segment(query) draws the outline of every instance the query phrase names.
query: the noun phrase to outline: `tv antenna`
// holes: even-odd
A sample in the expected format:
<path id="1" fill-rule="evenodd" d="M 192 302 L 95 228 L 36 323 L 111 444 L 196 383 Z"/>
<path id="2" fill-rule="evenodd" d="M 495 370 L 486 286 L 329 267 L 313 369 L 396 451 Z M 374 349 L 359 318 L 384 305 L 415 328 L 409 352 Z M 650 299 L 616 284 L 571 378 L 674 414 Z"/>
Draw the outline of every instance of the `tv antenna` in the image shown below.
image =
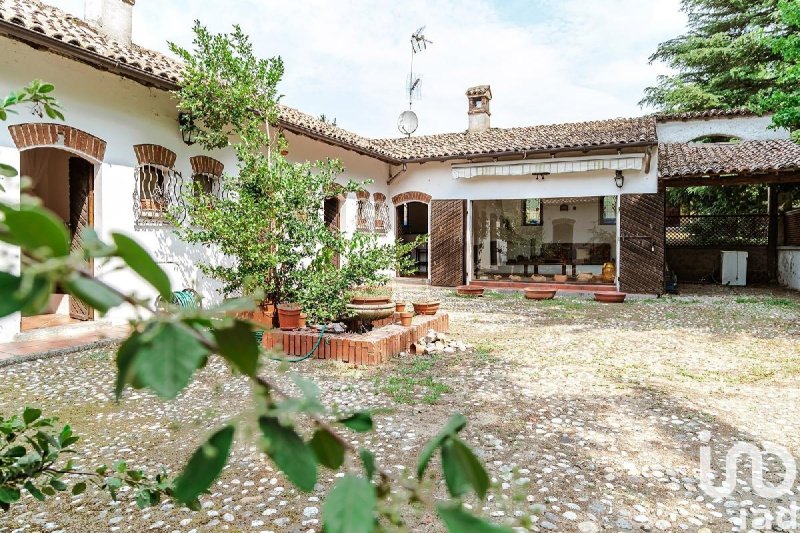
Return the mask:
<path id="1" fill-rule="evenodd" d="M 410 68 L 406 86 L 406 93 L 408 97 L 409 109 L 401 113 L 398 119 L 398 128 L 401 133 L 409 136 L 415 132 L 418 126 L 418 120 L 417 115 L 412 111 L 413 101 L 421 99 L 421 91 L 422 75 L 414 72 L 414 59 L 415 55 L 427 49 L 427 45 L 433 43 L 424 34 L 426 26 L 422 26 L 415 31 L 410 37 L 411 53 Z"/>

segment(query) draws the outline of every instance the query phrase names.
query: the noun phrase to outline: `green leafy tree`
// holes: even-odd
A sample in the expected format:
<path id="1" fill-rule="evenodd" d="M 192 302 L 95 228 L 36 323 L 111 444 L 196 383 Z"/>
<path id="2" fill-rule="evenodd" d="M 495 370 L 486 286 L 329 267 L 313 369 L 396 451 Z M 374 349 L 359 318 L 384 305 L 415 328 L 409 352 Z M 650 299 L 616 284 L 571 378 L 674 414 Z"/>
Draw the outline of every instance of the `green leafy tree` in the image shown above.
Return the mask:
<path id="1" fill-rule="evenodd" d="M 226 294 L 262 290 L 269 301 L 302 303 L 310 319 L 322 321 L 340 318 L 346 313 L 347 291 L 355 285 L 386 283 L 383 271 L 409 268 L 407 252 L 418 244 L 381 244 L 376 234 L 360 233 L 351 238 L 326 226 L 321 207 L 328 196 L 361 190 L 367 182 L 338 185 L 336 179 L 343 169 L 337 161 L 294 163 L 287 161 L 280 153 L 286 142 L 273 128 L 277 110 L 277 85 L 283 73 L 281 58 L 261 59 L 255 57 L 249 39 L 237 26 L 231 34 L 212 34 L 196 22 L 193 52 L 172 44 L 171 48 L 185 62 L 184 79 L 181 90 L 177 92 L 181 107 L 193 115 L 198 142 L 210 150 L 232 147 L 237 157 L 238 175 L 224 177 L 223 187 L 228 193 L 219 199 L 200 193 L 187 198 L 192 224 L 181 228 L 182 237 L 189 242 L 215 247 L 233 262 L 200 266 L 206 273 L 222 281 Z M 336 255 L 341 259 L 339 268 L 334 262 Z"/>
<path id="2" fill-rule="evenodd" d="M 660 76 L 655 86 L 647 88 L 640 104 L 654 107 L 663 112 L 676 112 L 747 107 L 758 112 L 773 112 L 773 125 L 788 129 L 796 140 L 800 140 L 800 58 L 800 4 L 795 0 L 682 0 L 682 8 L 688 17 L 689 32 L 660 44 L 649 60 L 664 62 L 678 72 L 672 75 Z M 740 187 L 694 187 L 668 190 L 669 202 L 699 213 L 749 213 L 766 211 L 766 186 L 744 186 Z M 795 191 L 797 187 L 783 186 L 784 191 Z"/>
<path id="3" fill-rule="evenodd" d="M 774 52 L 780 55 L 783 64 L 778 73 L 778 83 L 760 100 L 763 108 L 776 110 L 772 121 L 778 126 L 790 130 L 795 141 L 800 143 L 800 2 L 784 0 L 779 3 L 781 23 L 787 27 L 788 31 L 773 38 L 771 42 Z"/>
<path id="4" fill-rule="evenodd" d="M 773 46 L 773 39 L 789 35 L 790 29 L 780 15 L 777 0 L 682 0 L 682 10 L 688 15 L 688 32 L 660 44 L 650 60 L 663 62 L 676 70 L 676 74 L 660 76 L 656 86 L 647 88 L 640 104 L 652 106 L 664 112 L 696 111 L 714 108 L 757 107 L 760 95 L 784 84 L 780 73 L 785 67 L 785 58 Z"/>

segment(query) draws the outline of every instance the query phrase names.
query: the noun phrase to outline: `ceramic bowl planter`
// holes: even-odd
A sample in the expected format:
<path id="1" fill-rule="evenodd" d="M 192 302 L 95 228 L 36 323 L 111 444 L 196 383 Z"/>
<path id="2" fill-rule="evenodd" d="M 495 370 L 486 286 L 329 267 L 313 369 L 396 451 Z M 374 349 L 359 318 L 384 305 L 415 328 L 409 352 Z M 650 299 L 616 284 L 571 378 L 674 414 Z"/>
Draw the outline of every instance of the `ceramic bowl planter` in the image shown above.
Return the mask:
<path id="1" fill-rule="evenodd" d="M 606 303 L 623 303 L 626 297 L 626 293 L 620 292 L 595 292 L 594 295 L 596 301 Z"/>
<path id="2" fill-rule="evenodd" d="M 414 313 L 418 315 L 435 315 L 438 310 L 440 305 L 440 301 L 436 301 L 414 302 L 413 301 Z"/>
<path id="3" fill-rule="evenodd" d="M 279 329 L 286 331 L 298 329 L 300 324 L 301 307 L 297 304 L 278 304 L 277 306 L 279 325 Z"/>
<path id="4" fill-rule="evenodd" d="M 470 285 L 462 285 L 457 287 L 457 294 L 463 296 L 474 296 L 479 297 L 483 296 L 484 292 L 484 288 Z"/>
<path id="5" fill-rule="evenodd" d="M 409 312 L 403 311 L 404 312 L 400 312 L 400 322 L 401 326 L 408 327 L 412 326 L 412 321 L 414 314 L 413 312 Z"/>
<path id="6" fill-rule="evenodd" d="M 557 291 L 555 289 L 551 290 L 531 288 L 524 289 L 525 298 L 531 300 L 549 300 L 554 298 Z"/>
<path id="7" fill-rule="evenodd" d="M 370 323 L 375 320 L 380 320 L 391 316 L 395 313 L 396 305 L 391 301 L 386 303 L 366 303 L 360 304 L 352 303 L 347 305 L 346 307 L 354 319 L 363 322 Z"/>
<path id="8" fill-rule="evenodd" d="M 565 275 L 554 275 L 553 278 L 554 282 L 561 283 L 567 282 L 569 276 Z"/>

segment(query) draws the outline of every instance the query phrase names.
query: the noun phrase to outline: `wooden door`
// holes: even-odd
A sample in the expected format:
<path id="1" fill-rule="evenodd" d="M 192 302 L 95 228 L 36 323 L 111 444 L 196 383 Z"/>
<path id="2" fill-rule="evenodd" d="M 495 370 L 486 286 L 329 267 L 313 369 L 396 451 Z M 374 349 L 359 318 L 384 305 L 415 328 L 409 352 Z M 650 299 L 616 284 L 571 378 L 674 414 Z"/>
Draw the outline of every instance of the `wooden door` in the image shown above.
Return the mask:
<path id="1" fill-rule="evenodd" d="M 463 284 L 466 278 L 466 200 L 433 200 L 431 204 L 430 237 L 430 255 L 428 259 L 431 276 L 431 284 L 435 286 L 447 286 L 451 287 Z"/>
<path id="2" fill-rule="evenodd" d="M 620 291 L 643 294 L 664 294 L 665 249 L 665 234 L 664 230 L 665 214 L 665 194 L 662 190 L 655 194 L 621 195 L 619 215 L 620 219 L 620 257 L 618 258 Z"/>
<path id="3" fill-rule="evenodd" d="M 328 228 L 334 231 L 340 231 L 340 202 L 338 198 L 332 197 L 324 200 L 324 219 Z M 338 253 L 332 257 L 333 262 L 336 267 L 340 267 L 340 257 Z"/>
<path id="4" fill-rule="evenodd" d="M 69 225 L 72 251 L 81 248 L 81 234 L 84 229 L 92 227 L 94 222 L 93 218 L 94 208 L 94 166 L 83 158 L 73 157 L 69 159 Z M 94 316 L 94 310 L 79 300 L 71 297 L 70 302 L 70 317 L 79 320 L 92 320 Z M 87 260 L 85 267 L 88 272 L 93 273 L 93 260 Z"/>

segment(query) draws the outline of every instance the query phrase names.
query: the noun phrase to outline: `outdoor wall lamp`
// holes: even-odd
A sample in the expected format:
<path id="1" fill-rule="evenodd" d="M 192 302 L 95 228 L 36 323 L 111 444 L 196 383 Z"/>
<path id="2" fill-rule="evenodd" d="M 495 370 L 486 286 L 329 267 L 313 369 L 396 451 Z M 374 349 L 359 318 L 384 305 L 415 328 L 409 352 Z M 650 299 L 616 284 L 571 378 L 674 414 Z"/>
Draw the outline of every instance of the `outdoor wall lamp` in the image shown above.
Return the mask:
<path id="1" fill-rule="evenodd" d="M 196 143 L 193 137 L 196 132 L 193 116 L 189 113 L 185 112 L 180 112 L 178 116 L 178 120 L 183 141 L 187 146 L 191 146 Z"/>
<path id="2" fill-rule="evenodd" d="M 615 173 L 614 180 L 616 187 L 621 189 L 624 185 L 624 176 L 622 170 L 616 170 Z"/>

